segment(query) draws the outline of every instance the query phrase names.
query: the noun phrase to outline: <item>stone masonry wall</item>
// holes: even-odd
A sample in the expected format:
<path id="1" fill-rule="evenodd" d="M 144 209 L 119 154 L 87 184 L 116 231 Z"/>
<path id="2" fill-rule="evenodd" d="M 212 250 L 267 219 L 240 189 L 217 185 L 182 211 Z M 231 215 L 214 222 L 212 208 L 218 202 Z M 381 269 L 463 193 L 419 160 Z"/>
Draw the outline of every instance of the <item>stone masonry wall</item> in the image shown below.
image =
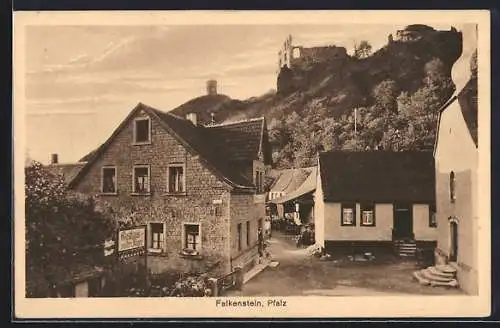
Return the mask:
<path id="1" fill-rule="evenodd" d="M 230 249 L 232 269 L 236 266 L 246 267 L 253 261 L 257 259 L 258 255 L 258 247 L 257 249 L 259 223 L 263 221 L 265 214 L 265 204 L 263 200 L 258 198 L 253 195 L 236 195 L 232 194 L 230 202 L 230 217 L 232 218 L 230 228 L 231 243 Z M 237 227 L 241 223 L 241 250 L 238 250 L 238 232 Z M 247 223 L 248 221 L 250 229 L 247 236 Z"/>
<path id="2" fill-rule="evenodd" d="M 163 254 L 149 255 L 149 265 L 153 272 L 159 272 L 172 269 L 187 271 L 196 270 L 205 270 L 220 262 L 220 271 L 226 271 L 229 264 L 229 240 L 228 236 L 230 216 L 229 210 L 230 192 L 227 186 L 203 166 L 198 157 L 191 154 L 173 137 L 166 132 L 156 120 L 151 118 L 151 144 L 143 145 L 133 145 L 133 120 L 125 127 L 108 148 L 92 166 L 85 176 L 75 188 L 78 191 L 89 194 L 99 194 L 101 181 L 101 168 L 105 165 L 114 165 L 117 169 L 117 195 L 100 195 L 99 199 L 112 207 L 118 217 L 135 216 L 139 224 L 147 224 L 153 222 L 164 222 L 165 245 Z M 202 259 L 186 259 L 179 254 L 183 247 L 183 224 L 187 223 L 201 223 L 201 251 Z M 184 195 L 167 194 L 167 173 L 168 164 L 181 163 L 185 165 L 185 178 L 186 191 Z M 133 165 L 150 165 L 150 195 L 132 195 Z"/>

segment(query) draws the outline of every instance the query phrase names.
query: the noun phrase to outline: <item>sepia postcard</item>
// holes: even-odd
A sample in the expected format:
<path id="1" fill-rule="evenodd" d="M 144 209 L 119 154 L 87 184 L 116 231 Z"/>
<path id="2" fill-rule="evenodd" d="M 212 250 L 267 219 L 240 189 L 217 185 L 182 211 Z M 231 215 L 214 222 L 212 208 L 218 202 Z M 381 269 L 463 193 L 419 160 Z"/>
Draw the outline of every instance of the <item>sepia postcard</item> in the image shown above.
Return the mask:
<path id="1" fill-rule="evenodd" d="M 490 17 L 488 11 L 433 11 L 272 11 L 15 12 L 13 33 L 15 180 L 14 311 L 17 319 L 126 318 L 323 318 L 488 317 L 491 305 L 490 216 Z"/>

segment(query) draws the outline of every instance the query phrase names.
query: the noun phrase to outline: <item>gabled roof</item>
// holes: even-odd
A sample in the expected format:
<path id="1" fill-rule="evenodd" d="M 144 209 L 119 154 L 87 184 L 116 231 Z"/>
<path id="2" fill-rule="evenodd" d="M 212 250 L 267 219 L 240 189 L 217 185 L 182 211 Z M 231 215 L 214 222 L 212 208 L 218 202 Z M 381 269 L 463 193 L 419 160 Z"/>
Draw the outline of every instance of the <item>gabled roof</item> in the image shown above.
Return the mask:
<path id="1" fill-rule="evenodd" d="M 316 189 L 317 179 L 317 167 L 313 167 L 304 169 L 307 173 L 306 178 L 298 187 L 288 192 L 282 197 L 275 199 L 269 201 L 272 203 L 281 204 L 298 198 L 302 196 L 312 192 Z"/>
<path id="2" fill-rule="evenodd" d="M 424 203 L 435 202 L 435 181 L 434 160 L 432 152 L 426 151 L 407 151 L 403 152 L 375 151 L 352 152 L 348 151 L 333 151 L 331 152 L 320 153 L 319 160 L 321 180 L 324 200 L 331 202 L 351 201 L 384 202 L 420 202 Z"/>
<path id="3" fill-rule="evenodd" d="M 307 168 L 300 168 L 284 169 L 277 172 L 277 177 L 274 182 L 270 189 L 270 192 L 279 192 L 288 193 L 293 191 L 300 187 L 307 178 L 311 173 L 314 168 L 309 167 Z"/>
<path id="4" fill-rule="evenodd" d="M 96 150 L 84 157 L 88 162 L 73 181 L 74 184 L 110 144 L 114 138 L 135 115 L 138 111 L 142 110 L 152 117 L 158 119 L 162 127 L 188 149 L 193 155 L 198 155 L 207 168 L 211 170 L 214 174 L 233 188 L 252 191 L 255 188 L 252 181 L 248 180 L 238 169 L 238 165 L 231 165 L 229 160 L 232 156 L 230 152 L 232 148 L 225 148 L 219 146 L 227 143 L 226 138 L 231 138 L 233 134 L 218 133 L 212 128 L 201 126 L 196 126 L 191 122 L 185 119 L 169 113 L 164 112 L 141 103 L 140 102 L 113 133 L 109 139 Z M 262 140 L 261 135 L 249 134 L 245 134 L 246 142 L 255 145 L 254 139 Z M 263 119 L 246 122 L 240 122 L 239 127 L 245 130 L 246 124 L 253 126 L 255 121 L 259 121 L 259 125 L 263 126 Z M 241 137 L 240 142 L 245 142 L 245 138 Z"/>
<path id="5" fill-rule="evenodd" d="M 51 164 L 44 167 L 51 173 L 55 175 L 62 175 L 64 179 L 65 183 L 69 185 L 72 181 L 78 174 L 85 165 L 87 163 L 83 162 L 77 162 L 79 163 L 61 164 Z"/>
<path id="6" fill-rule="evenodd" d="M 244 161 L 258 159 L 259 152 L 263 151 L 264 161 L 267 165 L 271 164 L 271 156 L 267 139 L 267 132 L 264 117 L 235 122 L 231 122 L 213 125 L 207 125 L 208 130 L 215 132 L 216 136 L 215 140 L 219 140 L 214 146 L 221 151 L 226 150 L 231 156 L 230 161 Z M 264 149 L 260 149 L 264 145 Z"/>

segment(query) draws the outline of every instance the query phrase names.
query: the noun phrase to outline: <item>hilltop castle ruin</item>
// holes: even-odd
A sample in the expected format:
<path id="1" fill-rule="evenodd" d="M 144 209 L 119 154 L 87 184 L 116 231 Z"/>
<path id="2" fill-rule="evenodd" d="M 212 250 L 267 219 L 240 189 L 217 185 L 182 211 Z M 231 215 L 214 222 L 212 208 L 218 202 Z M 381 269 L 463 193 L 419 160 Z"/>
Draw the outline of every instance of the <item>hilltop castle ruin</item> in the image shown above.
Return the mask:
<path id="1" fill-rule="evenodd" d="M 334 46 L 306 47 L 293 45 L 291 35 L 289 35 L 284 42 L 278 54 L 278 73 L 285 67 L 292 68 L 303 63 L 314 63 L 328 60 L 346 58 L 347 54 L 346 48 Z"/>

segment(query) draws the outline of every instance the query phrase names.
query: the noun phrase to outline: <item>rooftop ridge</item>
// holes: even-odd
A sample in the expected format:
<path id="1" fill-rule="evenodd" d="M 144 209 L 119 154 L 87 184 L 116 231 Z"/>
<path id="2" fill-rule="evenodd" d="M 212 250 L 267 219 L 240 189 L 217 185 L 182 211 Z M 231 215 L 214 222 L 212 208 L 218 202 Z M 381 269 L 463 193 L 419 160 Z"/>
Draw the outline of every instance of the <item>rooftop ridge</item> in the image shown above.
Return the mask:
<path id="1" fill-rule="evenodd" d="M 44 165 L 47 166 L 53 167 L 64 166 L 74 166 L 83 165 L 87 164 L 87 161 L 83 161 L 81 162 L 62 163 L 51 163 Z"/>
<path id="2" fill-rule="evenodd" d="M 243 123 L 254 122 L 262 120 L 266 119 L 264 118 L 266 117 L 262 116 L 257 118 L 246 119 L 235 121 L 229 122 L 225 122 L 214 124 L 209 124 L 204 126 L 210 128 L 212 127 L 215 127 L 226 126 L 230 125 Z"/>

